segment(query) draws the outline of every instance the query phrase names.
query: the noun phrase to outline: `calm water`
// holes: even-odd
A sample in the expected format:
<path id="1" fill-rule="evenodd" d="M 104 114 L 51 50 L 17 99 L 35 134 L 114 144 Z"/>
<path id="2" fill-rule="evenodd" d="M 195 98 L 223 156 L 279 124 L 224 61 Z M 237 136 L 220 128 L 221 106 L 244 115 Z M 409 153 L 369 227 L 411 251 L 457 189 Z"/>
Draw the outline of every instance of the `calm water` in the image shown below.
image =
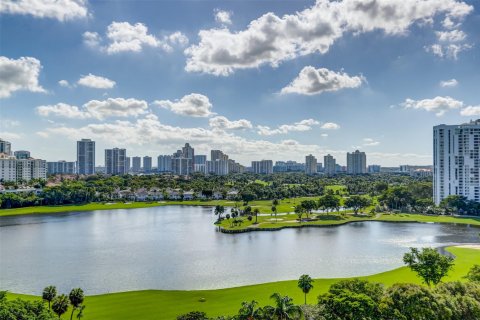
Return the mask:
<path id="1" fill-rule="evenodd" d="M 74 287 L 82 287 L 89 294 L 142 289 L 202 289 L 226 287 L 297 278 L 302 274 L 306 273 L 314 277 L 343 277 L 373 274 L 402 266 L 402 255 L 412 246 L 440 246 L 449 244 L 478 242 L 479 229 L 467 226 L 454 225 L 368 222 L 359 222 L 337 227 L 319 228 L 288 229 L 277 232 L 259 232 L 231 235 L 219 233 L 212 224 L 215 218 L 210 208 L 172 206 L 141 209 L 100 211 L 51 215 L 8 217 L 0 218 L 0 288 L 23 293 L 40 293 L 43 287 L 52 284 L 64 292 Z"/>

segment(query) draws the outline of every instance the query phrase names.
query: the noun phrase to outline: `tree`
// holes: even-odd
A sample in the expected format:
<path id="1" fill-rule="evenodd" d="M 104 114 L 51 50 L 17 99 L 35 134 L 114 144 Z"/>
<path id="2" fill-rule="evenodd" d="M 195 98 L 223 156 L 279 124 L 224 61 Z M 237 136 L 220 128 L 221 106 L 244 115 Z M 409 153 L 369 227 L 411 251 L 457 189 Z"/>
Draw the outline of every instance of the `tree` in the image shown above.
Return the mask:
<path id="1" fill-rule="evenodd" d="M 254 300 L 250 301 L 252 302 L 248 302 L 246 301 L 242 302 L 242 306 L 238 313 L 238 317 L 235 319 L 242 320 L 254 320 L 259 318 L 262 311 L 261 309 L 256 306 L 258 306 L 258 302 Z"/>
<path id="2" fill-rule="evenodd" d="M 177 319 L 178 320 L 208 320 L 206 313 L 198 311 L 193 311 L 186 314 L 178 316 Z"/>
<path id="3" fill-rule="evenodd" d="M 57 314 L 59 320 L 61 316 L 68 310 L 69 304 L 69 300 L 67 296 L 63 294 L 54 298 L 52 304 L 52 309 L 55 314 Z"/>
<path id="4" fill-rule="evenodd" d="M 339 207 L 340 205 L 340 198 L 332 193 L 328 193 L 318 199 L 318 206 L 322 208 L 326 211 L 333 210 Z"/>
<path id="5" fill-rule="evenodd" d="M 304 294 L 304 304 L 307 304 L 306 299 L 307 295 L 313 287 L 313 284 L 314 280 L 309 276 L 305 274 L 301 276 L 298 281 L 298 286 L 302 291 Z"/>
<path id="6" fill-rule="evenodd" d="M 470 281 L 480 282 L 480 265 L 474 265 L 469 271 L 466 277 L 464 278 L 466 278 Z"/>
<path id="7" fill-rule="evenodd" d="M 258 216 L 259 212 L 260 212 L 258 208 L 255 208 L 253 211 L 253 212 L 255 216 L 255 224 L 259 223 L 258 222 Z"/>
<path id="8" fill-rule="evenodd" d="M 72 307 L 72 312 L 70 318 L 70 320 L 72 320 L 74 312 L 79 308 L 80 308 L 84 300 L 84 294 L 82 289 L 80 288 L 75 288 L 74 290 L 73 288 L 69 294 L 69 300 Z"/>
<path id="9" fill-rule="evenodd" d="M 274 206 L 278 206 L 279 204 L 279 200 L 278 199 L 274 199 L 272 202 L 273 207 Z"/>
<path id="10" fill-rule="evenodd" d="M 273 214 L 275 215 L 275 221 L 277 221 L 277 210 L 276 206 L 273 205 L 271 209 Z"/>
<path id="11" fill-rule="evenodd" d="M 405 264 L 409 266 L 411 270 L 417 273 L 429 287 L 433 284 L 435 285 L 439 283 L 443 277 L 445 277 L 452 268 L 454 264 L 454 259 L 451 257 L 442 255 L 433 248 L 423 248 L 421 252 L 416 248 L 411 248 L 411 252 L 404 255 L 403 260 Z"/>
<path id="12" fill-rule="evenodd" d="M 224 206 L 218 205 L 216 205 L 214 210 L 214 214 L 217 215 L 218 215 L 218 217 L 217 221 L 221 221 L 222 217 L 222 215 L 225 211 L 225 210 Z"/>
<path id="13" fill-rule="evenodd" d="M 50 310 L 51 308 L 51 304 L 52 300 L 56 297 L 57 293 L 56 288 L 55 286 L 49 286 L 45 288 L 44 289 L 42 293 L 42 299 L 48 302 L 48 306 Z"/>
<path id="14" fill-rule="evenodd" d="M 317 208 L 317 203 L 313 200 L 303 200 L 300 205 L 304 208 L 308 219 L 308 216 L 313 210 Z"/>
<path id="15" fill-rule="evenodd" d="M 351 208 L 353 208 L 355 215 L 361 210 L 367 207 L 371 204 L 371 200 L 369 198 L 362 196 L 354 195 L 352 196 L 351 196 L 345 200 L 345 206 Z"/>
<path id="16" fill-rule="evenodd" d="M 463 196 L 457 195 L 449 195 L 440 202 L 439 206 L 443 208 L 448 212 L 453 211 L 457 212 L 461 210 L 465 210 L 467 206 L 467 198 Z"/>
<path id="17" fill-rule="evenodd" d="M 278 293 L 273 293 L 270 298 L 274 300 L 276 306 L 267 306 L 263 309 L 267 316 L 274 317 L 279 320 L 300 319 L 301 315 L 301 309 L 297 306 L 293 304 L 292 298 L 287 296 L 283 296 Z"/>
<path id="18" fill-rule="evenodd" d="M 296 205 L 298 206 L 295 206 L 294 210 L 296 214 L 298 217 L 299 222 L 301 222 L 302 217 L 305 211 L 304 207 L 300 205 Z"/>

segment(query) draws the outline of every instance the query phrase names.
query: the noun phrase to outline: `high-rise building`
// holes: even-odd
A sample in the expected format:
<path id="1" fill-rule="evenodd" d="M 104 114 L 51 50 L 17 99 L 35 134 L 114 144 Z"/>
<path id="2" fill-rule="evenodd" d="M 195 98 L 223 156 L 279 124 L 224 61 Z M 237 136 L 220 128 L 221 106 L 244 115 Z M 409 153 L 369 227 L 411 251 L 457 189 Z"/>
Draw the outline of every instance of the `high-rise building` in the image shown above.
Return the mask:
<path id="1" fill-rule="evenodd" d="M 253 172 L 259 174 L 269 174 L 273 173 L 273 161 L 271 160 L 262 160 L 260 161 L 252 161 L 251 163 Z"/>
<path id="2" fill-rule="evenodd" d="M 25 181 L 29 181 L 32 179 L 46 179 L 47 169 L 45 160 L 29 158 L 30 159 L 16 159 L 14 156 L 8 155 L 5 153 L 0 153 L 0 181 L 14 181 L 18 182 Z"/>
<path id="3" fill-rule="evenodd" d="M 221 150 L 211 150 L 211 161 L 222 160 L 228 160 L 228 155 L 224 154 Z"/>
<path id="4" fill-rule="evenodd" d="M 31 156 L 29 151 L 21 150 L 14 152 L 14 157 L 15 155 L 16 159 L 29 159 Z"/>
<path id="5" fill-rule="evenodd" d="M 7 141 L 3 140 L 0 137 L 0 153 L 3 153 L 9 156 L 12 154 L 11 151 L 11 143 Z"/>
<path id="6" fill-rule="evenodd" d="M 95 142 L 90 139 L 83 139 L 77 142 L 77 169 L 79 174 L 83 174 L 88 175 L 95 173 Z"/>
<path id="7" fill-rule="evenodd" d="M 194 171 L 195 158 L 194 149 L 188 144 L 190 143 L 186 143 L 184 147 L 182 149 L 182 153 L 184 158 L 190 159 L 190 161 L 188 163 L 189 168 L 188 169 L 189 174 L 192 174 Z"/>
<path id="8" fill-rule="evenodd" d="M 365 152 L 361 152 L 358 150 L 354 151 L 356 152 L 351 153 L 347 153 L 347 173 L 350 174 L 363 174 L 367 173 L 366 156 Z"/>
<path id="9" fill-rule="evenodd" d="M 195 155 L 194 158 L 194 171 L 206 174 L 206 166 L 207 156 L 205 155 Z"/>
<path id="10" fill-rule="evenodd" d="M 317 160 L 314 156 L 310 154 L 311 155 L 306 156 L 305 161 L 305 173 L 309 175 L 316 174 L 317 172 Z"/>
<path id="11" fill-rule="evenodd" d="M 143 171 L 146 172 L 151 172 L 152 170 L 152 157 L 148 156 L 144 156 L 143 159 Z"/>
<path id="12" fill-rule="evenodd" d="M 130 157 L 126 157 L 126 171 L 127 173 L 130 172 L 131 164 L 131 159 Z"/>
<path id="13" fill-rule="evenodd" d="M 0 182 L 7 181 L 16 181 L 17 176 L 16 171 L 16 164 L 18 160 L 14 157 L 12 156 L 2 152 L 1 154 L 0 152 Z"/>
<path id="14" fill-rule="evenodd" d="M 276 161 L 274 166 L 273 167 L 273 172 L 304 172 L 305 170 L 305 164 L 303 163 L 299 163 L 295 161 Z"/>
<path id="15" fill-rule="evenodd" d="M 381 171 L 381 166 L 379 165 L 369 165 L 367 170 L 369 174 L 370 173 L 380 173 Z"/>
<path id="16" fill-rule="evenodd" d="M 170 155 L 159 155 L 157 158 L 157 168 L 158 172 L 172 172 L 172 156 Z"/>
<path id="17" fill-rule="evenodd" d="M 193 174 L 194 170 L 195 157 L 194 150 L 187 142 L 184 147 L 173 154 L 172 159 L 172 172 L 177 175 L 189 175 Z"/>
<path id="18" fill-rule="evenodd" d="M 327 175 L 334 175 L 336 172 L 336 161 L 334 157 L 329 154 L 325 156 L 324 157 L 324 173 Z"/>
<path id="19" fill-rule="evenodd" d="M 137 173 L 140 172 L 141 168 L 141 157 L 135 156 L 136 157 L 132 157 L 132 171 L 133 173 Z"/>
<path id="20" fill-rule="evenodd" d="M 69 162 L 63 160 L 59 160 L 61 161 L 47 162 L 47 174 L 51 175 L 58 174 L 74 174 L 77 172 L 76 169 L 76 162 L 73 161 Z"/>
<path id="21" fill-rule="evenodd" d="M 112 175 L 122 175 L 127 173 L 127 164 L 126 149 L 112 148 L 114 149 L 105 149 L 105 173 Z"/>
<path id="22" fill-rule="evenodd" d="M 433 128 L 433 141 L 434 167 L 433 171 L 434 201 L 437 205 L 445 198 L 450 195 L 458 195 L 463 196 L 470 200 L 480 202 L 480 119 L 459 125 L 438 125 Z"/>

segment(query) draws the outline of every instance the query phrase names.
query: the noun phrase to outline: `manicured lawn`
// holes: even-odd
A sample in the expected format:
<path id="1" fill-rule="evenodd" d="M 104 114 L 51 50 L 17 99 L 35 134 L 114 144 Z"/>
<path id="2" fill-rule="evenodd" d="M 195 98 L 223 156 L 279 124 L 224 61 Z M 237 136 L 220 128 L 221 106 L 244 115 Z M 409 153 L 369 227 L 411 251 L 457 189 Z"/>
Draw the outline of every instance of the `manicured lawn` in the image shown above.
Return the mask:
<path id="1" fill-rule="evenodd" d="M 195 310 L 204 311 L 211 317 L 225 314 L 233 314 L 237 312 L 242 301 L 255 299 L 262 305 L 271 303 L 268 298 L 272 293 L 277 292 L 291 296 L 297 304 L 303 303 L 303 295 L 297 287 L 296 280 L 292 280 L 226 289 L 199 291 L 166 291 L 158 290 L 138 291 L 92 296 L 86 298 L 85 320 L 90 320 L 157 319 L 174 319 L 179 314 Z M 463 277 L 473 265 L 480 262 L 480 250 L 453 247 L 447 249 L 456 256 L 455 267 L 451 274 L 443 281 L 464 281 Z M 372 281 L 380 282 L 388 286 L 400 282 L 421 283 L 420 279 L 405 266 L 398 269 L 362 278 Z M 330 285 L 340 279 L 315 279 L 314 288 L 307 298 L 309 303 L 315 303 L 317 296 L 327 290 Z M 9 298 L 20 297 L 30 299 L 39 299 L 32 296 L 9 294 Z M 205 298 L 206 302 L 199 302 L 201 298 Z M 68 319 L 65 315 L 62 319 Z"/>

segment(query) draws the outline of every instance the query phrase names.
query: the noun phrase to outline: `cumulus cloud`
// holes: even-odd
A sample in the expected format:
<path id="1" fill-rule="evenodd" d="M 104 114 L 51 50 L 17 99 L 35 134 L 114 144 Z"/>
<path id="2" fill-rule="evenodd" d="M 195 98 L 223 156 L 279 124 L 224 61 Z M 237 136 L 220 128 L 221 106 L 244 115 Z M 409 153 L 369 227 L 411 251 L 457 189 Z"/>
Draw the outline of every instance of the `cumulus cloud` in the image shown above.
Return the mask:
<path id="1" fill-rule="evenodd" d="M 328 130 L 335 130 L 340 129 L 340 125 L 336 124 L 337 123 L 328 122 L 321 125 L 322 130 L 323 129 Z"/>
<path id="2" fill-rule="evenodd" d="M 101 101 L 97 100 L 92 100 L 84 104 L 81 108 L 79 107 L 63 103 L 59 103 L 54 105 L 48 105 L 38 106 L 36 110 L 38 114 L 45 117 L 52 116 L 74 119 L 96 119 L 100 120 L 109 117 L 135 117 L 147 113 L 148 109 L 148 105 L 146 101 L 133 99 L 115 98 L 109 98 L 106 100 Z"/>
<path id="3" fill-rule="evenodd" d="M 340 1 L 318 0 L 313 6 L 302 11 L 280 17 L 270 12 L 250 22 L 244 30 L 231 32 L 228 28 L 199 30 L 199 43 L 191 46 L 184 51 L 187 57 L 185 69 L 189 72 L 200 72 L 225 76 L 230 74 L 239 69 L 257 68 L 263 65 L 268 64 L 275 67 L 284 61 L 293 59 L 299 56 L 315 53 L 323 54 L 329 51 L 332 44 L 346 33 L 360 34 L 377 30 L 382 31 L 388 35 L 403 35 L 407 33 L 410 26 L 415 23 L 433 22 L 438 15 L 447 18 L 452 22 L 460 20 L 473 11 L 473 7 L 461 1 L 451 0 L 440 1 L 436 0 L 346 0 Z"/>
<path id="4" fill-rule="evenodd" d="M 465 40 L 466 36 L 466 35 L 463 31 L 459 30 L 448 30 L 446 31 L 437 31 L 436 34 L 439 41 L 444 42 L 459 42 Z"/>
<path id="5" fill-rule="evenodd" d="M 472 116 L 470 117 L 476 116 L 480 116 L 480 105 L 478 106 L 468 106 L 461 110 L 461 115 L 464 116 Z"/>
<path id="6" fill-rule="evenodd" d="M 364 77 L 356 76 L 352 77 L 345 73 L 338 73 L 324 68 L 316 69 L 311 66 L 306 66 L 301 70 L 299 74 L 288 86 L 284 87 L 281 91 L 282 94 L 294 93 L 306 95 L 314 95 L 326 92 L 337 91 L 346 88 L 354 88 L 359 87 L 362 83 Z"/>
<path id="7" fill-rule="evenodd" d="M 257 126 L 258 131 L 256 132 L 260 135 L 265 136 L 269 136 L 281 134 L 286 134 L 290 132 L 299 132 L 312 130 L 313 126 L 321 125 L 319 124 L 321 123 L 313 119 L 306 119 L 301 121 L 290 124 L 285 124 L 273 129 L 268 126 Z"/>
<path id="8" fill-rule="evenodd" d="M 59 81 L 58 80 L 58 84 L 63 87 L 70 87 L 70 85 L 68 81 L 67 80 L 63 80 L 63 79 Z"/>
<path id="9" fill-rule="evenodd" d="M 371 138 L 364 138 L 363 141 L 363 146 L 377 146 L 381 143 L 380 142 L 375 140 Z"/>
<path id="10" fill-rule="evenodd" d="M 44 0 L 40 1 L 36 0 L 2 0 L 0 3 L 0 13 L 26 15 L 30 15 L 39 18 L 52 18 L 61 21 L 70 20 L 78 18 L 84 18 L 88 16 L 87 0 Z"/>
<path id="11" fill-rule="evenodd" d="M 449 44 L 434 44 L 425 48 L 427 52 L 430 52 L 436 56 L 440 58 L 447 58 L 451 59 L 456 60 L 458 59 L 458 55 L 462 52 L 472 48 L 472 45 L 467 43 L 459 44 L 451 43 Z"/>
<path id="12" fill-rule="evenodd" d="M 223 116 L 218 116 L 211 118 L 209 121 L 209 126 L 212 128 L 222 130 L 237 130 L 250 129 L 252 128 L 252 124 L 249 120 L 243 119 L 232 121 Z"/>
<path id="13" fill-rule="evenodd" d="M 179 99 L 173 101 L 169 100 L 157 100 L 153 103 L 158 106 L 172 111 L 177 114 L 185 116 L 200 117 L 208 117 L 216 113 L 212 113 L 212 105 L 207 96 L 201 94 L 195 93 L 191 93 Z"/>
<path id="14" fill-rule="evenodd" d="M 142 23 L 117 22 L 113 21 L 107 28 L 105 37 L 100 36 L 97 32 L 92 32 L 88 31 L 83 34 L 83 42 L 89 47 L 98 49 L 109 54 L 114 54 L 124 52 L 141 52 L 145 47 L 158 48 L 166 52 L 172 51 L 174 47 L 183 47 L 187 45 L 189 41 L 187 36 L 179 31 L 176 31 L 161 38 L 150 33 L 147 26 Z"/>
<path id="15" fill-rule="evenodd" d="M 0 55 L 0 98 L 9 98 L 13 92 L 23 90 L 23 91 L 40 92 L 46 92 L 39 84 L 39 75 L 42 67 L 40 61 L 32 57 L 22 57 L 18 59 L 10 59 Z"/>
<path id="16" fill-rule="evenodd" d="M 458 85 L 458 81 L 455 79 L 448 79 L 450 80 L 441 81 L 440 84 L 441 87 L 454 87 Z"/>
<path id="17" fill-rule="evenodd" d="M 219 23 L 224 25 L 228 25 L 232 24 L 231 18 L 232 12 L 223 10 L 216 9 L 215 11 L 214 9 L 215 20 Z"/>
<path id="18" fill-rule="evenodd" d="M 457 109 L 464 107 L 464 102 L 456 100 L 448 96 L 442 97 L 438 96 L 432 99 L 426 99 L 420 100 L 406 99 L 404 103 L 401 104 L 404 108 L 409 109 L 426 110 L 424 111 L 434 112 L 438 116 L 444 115 L 447 111 Z"/>
<path id="19" fill-rule="evenodd" d="M 88 74 L 89 75 L 83 76 L 76 82 L 80 85 L 92 88 L 103 89 L 109 89 L 113 88 L 116 84 L 116 82 L 107 78 L 99 76 L 94 75 L 90 73 Z"/>

